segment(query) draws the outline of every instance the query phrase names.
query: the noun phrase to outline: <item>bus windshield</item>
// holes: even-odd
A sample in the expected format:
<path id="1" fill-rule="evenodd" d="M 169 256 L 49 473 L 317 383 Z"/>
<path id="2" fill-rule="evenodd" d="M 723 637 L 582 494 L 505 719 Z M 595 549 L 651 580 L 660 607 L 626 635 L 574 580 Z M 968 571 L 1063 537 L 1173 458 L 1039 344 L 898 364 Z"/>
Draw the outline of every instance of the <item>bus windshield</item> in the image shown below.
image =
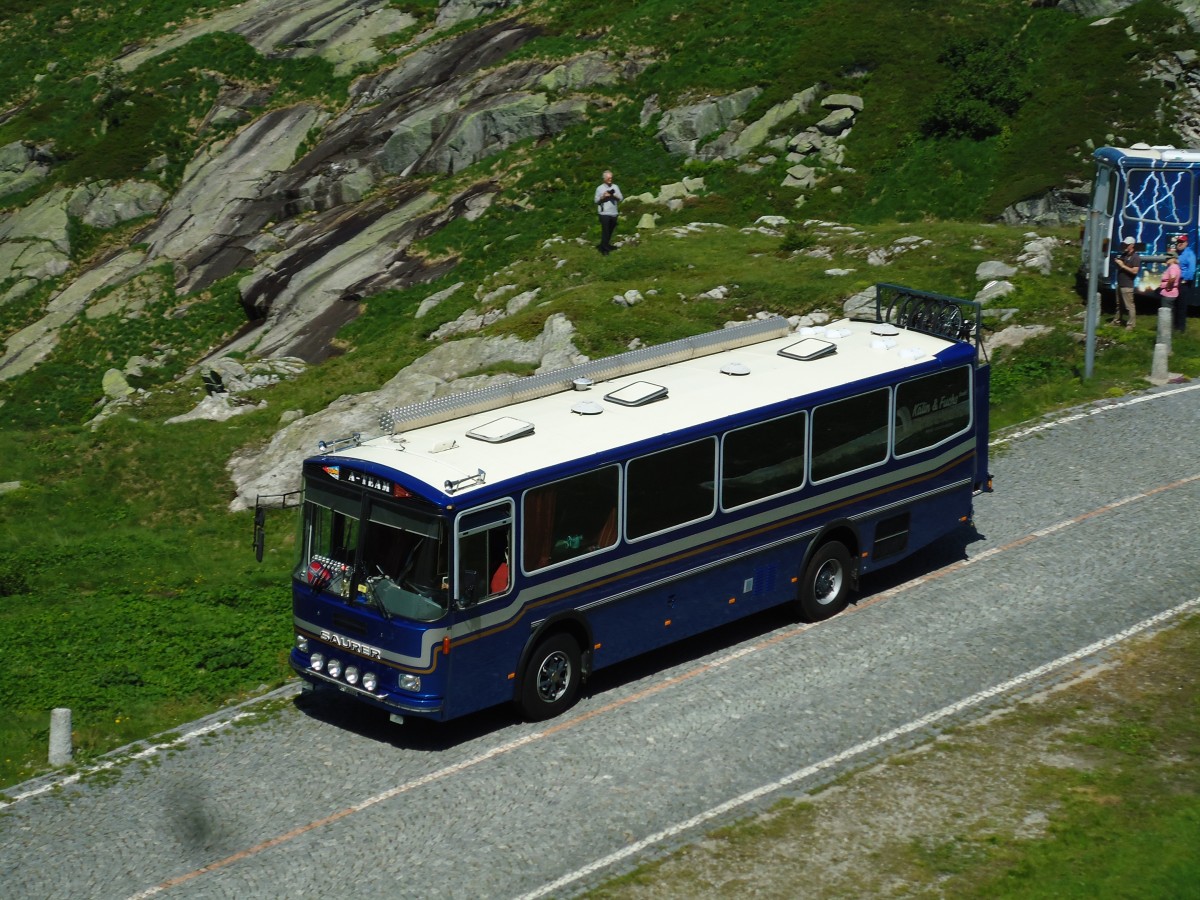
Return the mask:
<path id="1" fill-rule="evenodd" d="M 448 567 L 444 525 L 438 517 L 375 497 L 354 496 L 310 483 L 305 495 L 302 523 L 301 555 L 295 576 L 321 592 L 338 596 L 350 603 L 360 603 L 376 608 L 387 617 L 400 617 L 422 621 L 435 621 L 448 611 Z"/>

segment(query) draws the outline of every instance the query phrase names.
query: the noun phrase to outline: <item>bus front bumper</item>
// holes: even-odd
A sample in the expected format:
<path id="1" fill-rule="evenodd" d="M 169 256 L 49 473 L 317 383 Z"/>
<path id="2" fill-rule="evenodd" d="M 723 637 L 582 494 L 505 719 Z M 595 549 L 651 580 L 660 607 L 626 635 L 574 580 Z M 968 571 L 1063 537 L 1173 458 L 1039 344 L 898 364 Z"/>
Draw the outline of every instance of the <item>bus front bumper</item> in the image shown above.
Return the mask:
<path id="1" fill-rule="evenodd" d="M 329 687 L 393 714 L 412 715 L 437 719 L 443 718 L 442 714 L 443 704 L 441 698 L 402 696 L 383 690 L 371 691 L 350 684 L 321 672 L 317 672 L 294 658 L 290 658 L 289 662 L 294 672 L 309 686 Z"/>

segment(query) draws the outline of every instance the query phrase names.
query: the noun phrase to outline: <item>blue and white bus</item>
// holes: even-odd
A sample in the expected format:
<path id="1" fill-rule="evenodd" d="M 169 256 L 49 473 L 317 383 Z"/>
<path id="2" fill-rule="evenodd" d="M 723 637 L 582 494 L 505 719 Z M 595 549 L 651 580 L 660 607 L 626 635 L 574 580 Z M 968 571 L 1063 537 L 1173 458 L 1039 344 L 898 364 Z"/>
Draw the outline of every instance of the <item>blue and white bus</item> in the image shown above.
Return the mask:
<path id="1" fill-rule="evenodd" d="M 512 701 L 529 720 L 549 718 L 571 706 L 589 673 L 729 622 L 786 603 L 808 621 L 828 618 L 843 609 L 862 575 L 904 559 L 972 519 L 973 496 L 991 488 L 987 471 L 988 367 L 976 345 L 980 305 L 891 285 L 878 285 L 875 321 L 845 320 L 797 333 L 776 317 L 393 411 L 384 416 L 381 437 L 347 439 L 304 462 L 299 561 L 293 575 L 295 642 L 289 661 L 307 687 L 331 687 L 392 714 L 444 720 Z"/>

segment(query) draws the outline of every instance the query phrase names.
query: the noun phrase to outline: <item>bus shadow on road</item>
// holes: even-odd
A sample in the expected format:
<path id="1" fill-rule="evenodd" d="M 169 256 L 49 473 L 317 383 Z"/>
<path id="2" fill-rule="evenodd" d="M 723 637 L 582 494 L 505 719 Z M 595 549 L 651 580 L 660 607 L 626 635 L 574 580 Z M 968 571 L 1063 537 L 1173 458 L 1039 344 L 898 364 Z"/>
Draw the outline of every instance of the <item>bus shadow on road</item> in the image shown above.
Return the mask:
<path id="1" fill-rule="evenodd" d="M 387 712 L 342 696 L 336 689 L 319 689 L 295 696 L 294 705 L 304 715 L 367 739 L 402 749 L 429 752 L 446 750 L 519 724 L 520 720 L 514 708 L 506 704 L 447 722 L 440 722 L 408 716 L 403 723 L 392 722 Z"/>
<path id="2" fill-rule="evenodd" d="M 971 526 L 965 526 L 938 539 L 910 557 L 875 572 L 869 573 L 862 579 L 856 599 L 860 602 L 904 584 L 909 581 L 930 575 L 948 566 L 966 561 L 968 557 L 967 548 L 972 544 L 985 540 L 985 536 Z"/>
<path id="3" fill-rule="evenodd" d="M 402 725 L 391 721 L 385 711 L 369 707 L 329 687 L 299 694 L 293 702 L 301 714 L 370 740 L 417 752 L 440 752 L 510 729 L 519 735 L 545 726 L 541 723 L 524 723 L 512 704 L 504 704 L 444 723 L 409 716 Z M 769 609 L 593 673 L 584 686 L 580 701 L 618 702 L 638 682 L 679 669 L 687 670 L 711 657 L 797 624 L 797 607 L 789 605 Z M 855 605 L 910 581 L 967 559 L 967 546 L 985 538 L 972 527 L 964 527 L 937 540 L 912 556 L 864 577 L 850 606 Z M 559 719 L 565 723 L 580 712 L 578 705 Z"/>
<path id="4" fill-rule="evenodd" d="M 734 649 L 743 644 L 760 640 L 779 630 L 793 627 L 800 621 L 796 605 L 786 605 L 766 610 L 605 669 L 591 676 L 584 690 L 584 697 L 599 698 L 610 693 L 615 701 L 621 689 L 654 675 L 699 664 L 708 658 Z M 938 539 L 911 557 L 865 576 L 850 603 L 850 608 L 897 586 L 967 559 L 967 546 L 985 538 L 972 527 L 965 527 Z"/>

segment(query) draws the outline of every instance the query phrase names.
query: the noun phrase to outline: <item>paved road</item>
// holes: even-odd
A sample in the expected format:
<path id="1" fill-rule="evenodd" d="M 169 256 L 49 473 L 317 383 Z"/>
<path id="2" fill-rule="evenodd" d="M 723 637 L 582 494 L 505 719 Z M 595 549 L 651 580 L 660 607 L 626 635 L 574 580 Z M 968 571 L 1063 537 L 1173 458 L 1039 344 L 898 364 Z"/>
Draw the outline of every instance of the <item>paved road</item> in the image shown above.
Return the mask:
<path id="1" fill-rule="evenodd" d="M 945 541 L 919 561 L 871 578 L 860 604 L 830 622 L 806 629 L 773 614 L 596 678 L 591 693 L 565 718 L 535 727 L 499 710 L 458 724 L 390 726 L 381 715 L 303 700 L 117 768 L 103 778 L 25 797 L 0 810 L 0 891 L 6 898 L 328 896 L 358 890 L 390 897 L 495 898 L 573 894 L 615 868 L 588 869 L 599 861 L 616 859 L 616 870 L 699 833 L 689 819 L 707 827 L 767 804 L 779 795 L 770 786 L 798 793 L 897 746 L 878 737 L 912 741 L 951 720 L 944 717 L 918 728 L 910 724 L 1200 596 L 1200 548 L 1195 511 L 1200 505 L 1200 391 L 1186 385 L 1100 408 L 1015 439 L 993 451 L 997 493 L 977 501 L 977 533 Z"/>

